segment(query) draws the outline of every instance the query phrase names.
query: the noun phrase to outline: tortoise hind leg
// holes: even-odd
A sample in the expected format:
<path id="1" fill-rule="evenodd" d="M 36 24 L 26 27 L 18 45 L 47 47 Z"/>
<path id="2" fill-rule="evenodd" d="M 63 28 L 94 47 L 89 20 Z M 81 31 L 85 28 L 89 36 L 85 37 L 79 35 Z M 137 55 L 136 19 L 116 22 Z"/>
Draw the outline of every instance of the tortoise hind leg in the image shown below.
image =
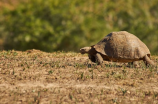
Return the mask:
<path id="1" fill-rule="evenodd" d="M 146 54 L 144 58 L 143 56 L 143 60 L 146 66 L 153 65 L 151 66 L 155 66 L 154 62 L 151 60 L 150 59 Z"/>
<path id="2" fill-rule="evenodd" d="M 139 63 L 136 61 L 132 61 L 134 62 L 129 62 L 128 65 L 131 66 L 131 65 L 135 67 L 139 67 Z"/>
<path id="3" fill-rule="evenodd" d="M 98 53 L 96 53 L 95 58 L 96 58 L 96 62 L 98 65 L 102 65 L 103 61 L 103 60 L 102 56 Z"/>

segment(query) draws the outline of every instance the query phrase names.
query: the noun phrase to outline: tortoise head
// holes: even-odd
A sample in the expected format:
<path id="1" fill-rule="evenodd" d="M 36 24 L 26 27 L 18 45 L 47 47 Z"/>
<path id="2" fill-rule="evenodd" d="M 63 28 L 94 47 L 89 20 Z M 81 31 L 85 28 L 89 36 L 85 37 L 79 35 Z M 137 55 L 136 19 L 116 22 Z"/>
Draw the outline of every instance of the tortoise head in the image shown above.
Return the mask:
<path id="1" fill-rule="evenodd" d="M 89 52 L 91 49 L 91 47 L 84 47 L 80 49 L 80 53 L 82 54 L 89 53 Z"/>

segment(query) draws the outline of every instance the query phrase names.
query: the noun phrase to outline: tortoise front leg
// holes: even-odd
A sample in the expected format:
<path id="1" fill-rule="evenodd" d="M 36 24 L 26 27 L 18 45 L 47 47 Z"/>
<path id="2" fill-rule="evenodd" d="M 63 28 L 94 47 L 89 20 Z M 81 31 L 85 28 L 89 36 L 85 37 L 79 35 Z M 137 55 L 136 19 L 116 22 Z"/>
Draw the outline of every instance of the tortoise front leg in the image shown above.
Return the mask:
<path id="1" fill-rule="evenodd" d="M 91 55 L 88 55 L 89 59 L 93 62 L 96 63 L 96 59 L 95 56 Z"/>
<path id="2" fill-rule="evenodd" d="M 148 66 L 150 65 L 155 66 L 154 62 L 151 60 L 150 59 L 147 55 L 143 58 L 143 60 L 147 67 Z"/>
<path id="3" fill-rule="evenodd" d="M 98 53 L 95 54 L 96 62 L 98 65 L 102 65 L 103 61 L 103 60 L 102 56 Z"/>

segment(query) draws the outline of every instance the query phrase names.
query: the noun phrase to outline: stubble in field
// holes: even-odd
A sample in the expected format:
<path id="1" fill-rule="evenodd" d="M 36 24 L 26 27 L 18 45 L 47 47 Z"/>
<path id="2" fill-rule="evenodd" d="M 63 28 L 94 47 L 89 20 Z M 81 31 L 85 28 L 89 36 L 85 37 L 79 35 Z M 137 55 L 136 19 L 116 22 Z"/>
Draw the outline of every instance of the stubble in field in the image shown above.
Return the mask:
<path id="1" fill-rule="evenodd" d="M 42 52 L 38 50 L 29 50 L 25 52 L 16 51 L 12 50 L 13 51 L 1 51 L 0 54 L 0 104 L 7 103 L 14 104 L 12 103 L 32 104 L 37 103 L 37 104 L 74 103 L 109 103 L 114 104 L 122 103 L 127 104 L 138 103 L 136 102 L 143 103 L 154 104 L 158 103 L 158 70 L 157 66 L 153 68 L 146 68 L 144 64 L 140 61 L 140 67 L 136 68 L 129 67 L 127 64 L 120 63 L 104 62 L 104 66 L 99 66 L 92 62 L 88 59 L 87 55 L 82 55 L 78 53 L 68 52 L 69 53 L 62 52 L 58 52 L 50 53 Z M 153 55 L 152 60 L 158 64 L 158 57 Z"/>

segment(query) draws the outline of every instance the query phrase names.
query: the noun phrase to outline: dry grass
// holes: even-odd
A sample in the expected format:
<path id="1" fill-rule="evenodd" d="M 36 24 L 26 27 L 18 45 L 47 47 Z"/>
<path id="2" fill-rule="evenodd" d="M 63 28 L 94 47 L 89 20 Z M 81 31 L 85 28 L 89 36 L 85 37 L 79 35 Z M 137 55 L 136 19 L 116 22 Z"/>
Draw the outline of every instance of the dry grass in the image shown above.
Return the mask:
<path id="1" fill-rule="evenodd" d="M 84 103 L 88 104 L 92 103 L 94 104 L 98 103 L 119 104 L 132 104 L 141 103 L 154 104 L 158 103 L 158 69 L 157 67 L 151 68 L 147 68 L 140 62 L 140 67 L 136 68 L 130 68 L 125 64 L 115 63 L 111 63 L 105 62 L 105 65 L 102 67 L 95 64 L 89 61 L 87 56 L 76 53 L 71 52 L 67 53 L 62 52 L 48 53 L 42 52 L 38 50 L 29 50 L 25 52 L 15 51 L 1 51 L 0 54 L 0 104 L 6 103 L 15 104 L 20 104 L 18 103 L 27 104 L 42 104 L 77 103 Z M 158 55 L 151 58 L 158 64 Z"/>

